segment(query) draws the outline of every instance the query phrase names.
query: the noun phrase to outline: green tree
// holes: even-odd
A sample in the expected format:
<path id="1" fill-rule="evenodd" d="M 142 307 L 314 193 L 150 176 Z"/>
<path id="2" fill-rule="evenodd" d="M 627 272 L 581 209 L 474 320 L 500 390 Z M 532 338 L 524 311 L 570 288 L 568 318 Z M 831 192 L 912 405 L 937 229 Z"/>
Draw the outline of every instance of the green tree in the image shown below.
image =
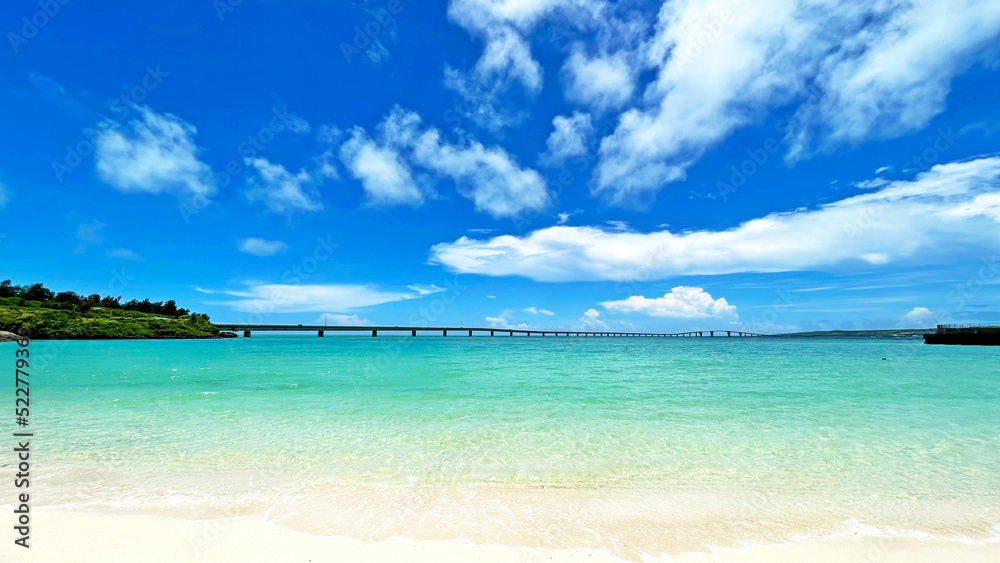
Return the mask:
<path id="1" fill-rule="evenodd" d="M 44 287 L 44 285 L 40 283 L 36 283 L 27 288 L 20 296 L 27 300 L 45 302 L 52 300 L 54 297 L 54 293 L 50 290 Z"/>
<path id="2" fill-rule="evenodd" d="M 0 298 L 16 297 L 24 290 L 19 286 L 13 286 L 10 279 L 0 282 Z"/>

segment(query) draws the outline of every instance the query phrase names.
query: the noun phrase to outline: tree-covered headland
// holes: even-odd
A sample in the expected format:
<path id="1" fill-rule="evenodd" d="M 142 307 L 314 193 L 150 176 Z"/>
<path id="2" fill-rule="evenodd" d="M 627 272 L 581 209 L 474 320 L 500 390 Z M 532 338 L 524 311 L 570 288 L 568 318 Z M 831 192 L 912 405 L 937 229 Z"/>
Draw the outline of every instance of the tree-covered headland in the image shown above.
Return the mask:
<path id="1" fill-rule="evenodd" d="M 14 285 L 10 280 L 0 281 L 0 330 L 22 334 L 27 330 L 31 338 L 38 339 L 56 338 L 83 339 L 176 338 L 218 338 L 221 332 L 210 322 L 208 315 L 195 313 L 178 306 L 174 300 L 152 302 L 148 298 L 141 301 L 135 299 L 122 303 L 121 296 L 81 295 L 71 291 L 55 292 L 38 283 L 27 285 Z"/>

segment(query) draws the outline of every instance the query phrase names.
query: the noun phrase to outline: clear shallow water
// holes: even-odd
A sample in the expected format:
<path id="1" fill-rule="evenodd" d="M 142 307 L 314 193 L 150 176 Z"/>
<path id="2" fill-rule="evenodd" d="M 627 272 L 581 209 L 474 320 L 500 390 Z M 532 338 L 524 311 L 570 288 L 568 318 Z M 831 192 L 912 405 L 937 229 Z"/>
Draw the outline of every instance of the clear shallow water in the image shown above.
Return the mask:
<path id="1" fill-rule="evenodd" d="M 32 409 L 41 502 L 140 513 L 192 516 L 264 516 L 306 531 L 380 540 L 393 535 L 552 547 L 595 547 L 623 555 L 673 553 L 707 546 L 774 542 L 878 528 L 884 533 L 929 534 L 983 541 L 1000 538 L 1000 351 L 988 348 L 926 346 L 917 341 L 854 340 L 514 338 L 340 336 L 318 339 L 313 336 L 203 341 L 33 343 Z"/>

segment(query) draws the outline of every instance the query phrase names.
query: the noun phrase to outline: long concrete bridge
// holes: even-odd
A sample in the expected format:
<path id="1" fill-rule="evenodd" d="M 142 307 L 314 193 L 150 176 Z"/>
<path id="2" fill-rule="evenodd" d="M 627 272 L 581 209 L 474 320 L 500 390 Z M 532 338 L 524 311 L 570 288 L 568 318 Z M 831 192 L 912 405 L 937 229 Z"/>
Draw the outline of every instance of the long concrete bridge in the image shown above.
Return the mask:
<path id="1" fill-rule="evenodd" d="M 762 337 L 767 335 L 749 332 L 730 330 L 712 330 L 675 333 L 622 332 L 610 331 L 575 331 L 557 330 L 467 327 L 421 327 L 399 326 L 348 326 L 294 325 L 233 324 L 215 323 L 216 327 L 224 331 L 243 332 L 243 336 L 249 338 L 254 331 L 279 332 L 316 332 L 320 338 L 327 332 L 371 332 L 371 337 L 377 337 L 380 332 L 403 333 L 409 332 L 413 337 L 422 332 L 439 333 L 443 336 L 454 334 L 466 334 L 471 337 L 476 333 L 483 334 L 487 333 L 491 336 L 502 335 L 513 336 L 517 335 L 532 336 L 621 337 L 714 337 L 723 333 L 728 337 Z"/>

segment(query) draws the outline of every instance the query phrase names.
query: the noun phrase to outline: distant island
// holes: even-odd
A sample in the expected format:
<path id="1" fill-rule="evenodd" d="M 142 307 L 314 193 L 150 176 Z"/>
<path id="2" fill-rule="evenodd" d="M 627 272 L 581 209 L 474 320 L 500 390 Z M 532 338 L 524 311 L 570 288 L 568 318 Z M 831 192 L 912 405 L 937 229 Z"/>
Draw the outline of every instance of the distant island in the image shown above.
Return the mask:
<path id="1" fill-rule="evenodd" d="M 771 336 L 778 337 L 805 337 L 828 338 L 922 338 L 924 334 L 934 333 L 936 329 L 930 328 L 925 329 L 897 329 L 875 330 L 844 330 L 818 331 L 791 333 L 776 334 Z"/>
<path id="2" fill-rule="evenodd" d="M 211 323 L 207 314 L 193 313 L 186 309 L 178 307 L 175 301 L 157 302 L 133 300 L 121 304 L 121 297 L 91 295 L 86 297 L 70 291 L 56 293 L 39 283 L 23 286 L 13 285 L 10 279 L 0 282 L 0 332 L 23 334 L 26 329 L 32 339 L 186 339 L 219 338 L 236 335 L 224 333 Z"/>

